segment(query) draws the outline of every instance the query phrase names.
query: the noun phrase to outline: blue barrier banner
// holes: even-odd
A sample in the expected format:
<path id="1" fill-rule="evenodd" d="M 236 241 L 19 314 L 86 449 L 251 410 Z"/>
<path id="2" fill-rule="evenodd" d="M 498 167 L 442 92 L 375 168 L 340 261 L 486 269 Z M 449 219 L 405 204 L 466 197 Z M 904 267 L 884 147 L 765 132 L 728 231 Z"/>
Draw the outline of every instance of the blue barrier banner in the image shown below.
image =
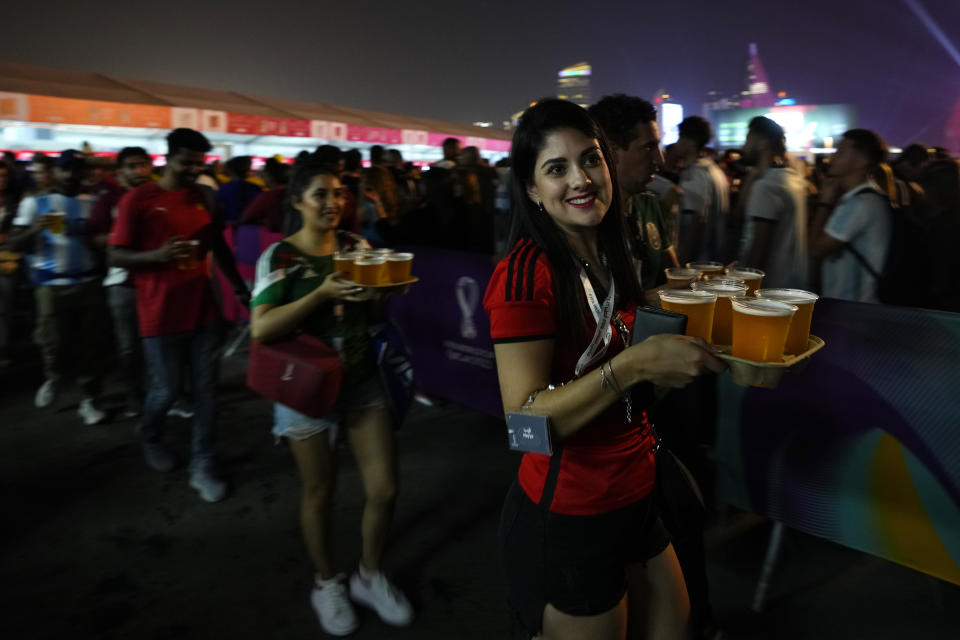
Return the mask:
<path id="1" fill-rule="evenodd" d="M 482 306 L 482 299 L 493 271 L 493 258 L 489 255 L 460 252 L 424 247 L 408 247 L 403 250 L 414 253 L 413 274 L 421 280 L 412 285 L 408 293 L 393 299 L 390 304 L 390 318 L 402 335 L 409 351 L 417 386 L 425 393 L 441 397 L 500 418 L 503 414 L 488 318 Z"/>
<path id="2" fill-rule="evenodd" d="M 960 314 L 821 299 L 815 308 L 812 332 L 826 340 L 826 347 L 814 356 L 805 371 L 788 373 L 776 389 L 743 388 L 735 386 L 728 375 L 720 375 L 717 446 L 720 497 L 730 503 L 770 517 L 792 527 L 902 564 L 960 585 Z"/>

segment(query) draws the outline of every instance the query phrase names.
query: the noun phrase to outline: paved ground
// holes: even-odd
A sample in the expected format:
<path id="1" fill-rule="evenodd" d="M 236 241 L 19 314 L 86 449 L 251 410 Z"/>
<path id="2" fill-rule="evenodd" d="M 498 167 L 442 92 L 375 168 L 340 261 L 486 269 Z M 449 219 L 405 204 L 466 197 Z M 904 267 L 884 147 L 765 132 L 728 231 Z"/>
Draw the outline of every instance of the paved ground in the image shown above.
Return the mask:
<path id="1" fill-rule="evenodd" d="M 221 453 L 234 489 L 230 499 L 215 505 L 203 504 L 187 486 L 185 469 L 164 476 L 148 470 L 141 461 L 131 420 L 84 428 L 75 415 L 76 393 L 64 392 L 56 408 L 39 412 L 32 407 L 32 395 L 41 378 L 34 366 L 0 374 L 0 494 L 5 513 L 0 531 L 0 638 L 73 639 L 322 638 L 308 600 L 312 577 L 297 526 L 298 486 L 289 452 L 271 442 L 268 404 L 243 390 L 241 355 L 225 362 L 221 398 Z M 496 544 L 496 528 L 502 499 L 518 460 L 505 449 L 501 423 L 454 406 L 418 407 L 399 434 L 402 482 L 388 565 L 419 613 L 413 626 L 398 631 L 365 614 L 357 638 L 510 638 Z M 708 551 L 715 609 L 730 638 L 956 638 L 960 632 L 960 589 L 899 566 L 796 533 L 789 533 L 766 613 L 750 613 L 750 600 L 770 524 L 751 515 L 731 513 L 708 531 Z M 343 572 L 352 569 L 359 554 L 360 479 L 347 449 L 343 449 L 335 528 L 336 557 Z M 170 439 L 185 453 L 189 423 L 174 419 L 169 424 Z"/>

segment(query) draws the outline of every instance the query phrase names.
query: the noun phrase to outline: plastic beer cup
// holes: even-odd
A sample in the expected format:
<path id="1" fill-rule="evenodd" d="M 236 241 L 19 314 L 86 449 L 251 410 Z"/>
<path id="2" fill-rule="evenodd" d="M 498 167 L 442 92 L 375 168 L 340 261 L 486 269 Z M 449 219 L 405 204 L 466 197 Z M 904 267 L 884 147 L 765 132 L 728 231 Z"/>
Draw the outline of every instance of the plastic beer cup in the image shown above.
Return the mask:
<path id="1" fill-rule="evenodd" d="M 726 267 L 721 263 L 708 261 L 706 262 L 690 262 L 686 263 L 686 267 L 690 269 L 695 269 L 701 272 L 701 279 L 702 279 L 709 275 L 723 275 Z"/>
<path id="2" fill-rule="evenodd" d="M 675 288 L 686 288 L 700 277 L 700 273 L 697 269 L 683 268 L 665 268 L 665 272 L 668 286 Z"/>
<path id="3" fill-rule="evenodd" d="M 817 294 L 807 291 L 795 289 L 759 289 L 756 294 L 758 298 L 771 299 L 787 303 L 796 306 L 798 310 L 792 320 L 788 334 L 785 349 L 786 353 L 796 355 L 808 351 L 810 330 L 814 305 L 818 298 Z"/>
<path id="4" fill-rule="evenodd" d="M 183 253 L 176 261 L 177 269 L 185 271 L 198 269 L 200 265 L 199 240 L 188 240 L 177 243 Z"/>
<path id="5" fill-rule="evenodd" d="M 368 286 L 376 286 L 381 284 L 384 277 L 386 259 L 379 256 L 364 255 L 355 259 L 353 272 L 354 280 L 357 284 Z"/>
<path id="6" fill-rule="evenodd" d="M 346 274 L 346 278 L 350 280 L 354 278 L 353 272 L 354 264 L 354 253 L 338 252 L 333 255 L 333 266 L 334 272 L 342 272 Z"/>
<path id="7" fill-rule="evenodd" d="M 764 271 L 757 269 L 744 267 L 727 270 L 726 277 L 732 279 L 741 280 L 747 284 L 748 288 L 747 296 L 755 295 L 760 286 L 765 275 Z"/>
<path id="8" fill-rule="evenodd" d="M 63 234 L 65 231 L 65 224 L 66 214 L 62 212 L 52 212 L 46 215 L 51 219 L 51 223 L 47 230 L 54 234 Z"/>
<path id="9" fill-rule="evenodd" d="M 392 253 L 386 257 L 389 282 L 394 283 L 408 282 L 411 278 L 411 270 L 414 254 L 410 253 Z"/>
<path id="10" fill-rule="evenodd" d="M 659 293 L 662 309 L 687 316 L 686 335 L 703 338 L 707 342 L 711 342 L 714 315 L 717 299 L 717 294 L 711 292 L 680 289 L 661 289 Z"/>
<path id="11" fill-rule="evenodd" d="M 745 297 L 731 300 L 733 321 L 732 356 L 758 362 L 781 362 L 788 332 L 792 319 L 797 310 L 796 306 L 770 299 Z"/>
<path id="12" fill-rule="evenodd" d="M 741 281 L 733 280 L 712 279 L 693 283 L 694 290 L 711 292 L 717 294 L 717 300 L 712 331 L 712 343 L 719 345 L 732 345 L 732 316 L 731 299 L 745 296 L 747 292 L 747 285 Z"/>

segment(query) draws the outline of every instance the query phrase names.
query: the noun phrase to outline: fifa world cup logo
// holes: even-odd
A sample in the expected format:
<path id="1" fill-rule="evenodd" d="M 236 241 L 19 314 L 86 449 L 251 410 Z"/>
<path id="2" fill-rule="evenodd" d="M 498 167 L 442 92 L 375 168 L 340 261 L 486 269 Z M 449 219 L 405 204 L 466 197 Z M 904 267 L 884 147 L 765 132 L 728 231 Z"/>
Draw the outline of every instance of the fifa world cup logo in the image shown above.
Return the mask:
<path id="1" fill-rule="evenodd" d="M 457 301 L 461 311 L 462 317 L 460 330 L 462 338 L 469 339 L 473 339 L 477 337 L 477 330 L 473 318 L 474 313 L 479 302 L 479 289 L 477 281 L 470 277 L 464 276 L 458 279 L 456 286 L 456 293 Z"/>

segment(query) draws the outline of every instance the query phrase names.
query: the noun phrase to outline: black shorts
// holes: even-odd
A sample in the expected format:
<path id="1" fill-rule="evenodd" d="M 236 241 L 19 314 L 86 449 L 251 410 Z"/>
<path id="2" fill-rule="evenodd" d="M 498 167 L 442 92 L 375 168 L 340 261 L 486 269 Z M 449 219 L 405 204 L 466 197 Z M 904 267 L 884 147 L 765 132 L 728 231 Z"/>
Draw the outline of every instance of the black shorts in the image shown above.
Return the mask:
<path id="1" fill-rule="evenodd" d="M 505 500 L 499 531 L 502 555 L 508 585 L 508 600 L 520 622 L 532 637 L 541 631 L 544 606 L 549 603 L 562 612 L 582 616 L 596 615 L 612 609 L 624 597 L 627 587 L 626 566 L 643 563 L 662 552 L 670 544 L 669 536 L 660 521 L 652 495 L 621 509 L 604 514 L 584 516 L 544 513 L 541 507 L 531 501 L 518 483 L 514 482 Z"/>

